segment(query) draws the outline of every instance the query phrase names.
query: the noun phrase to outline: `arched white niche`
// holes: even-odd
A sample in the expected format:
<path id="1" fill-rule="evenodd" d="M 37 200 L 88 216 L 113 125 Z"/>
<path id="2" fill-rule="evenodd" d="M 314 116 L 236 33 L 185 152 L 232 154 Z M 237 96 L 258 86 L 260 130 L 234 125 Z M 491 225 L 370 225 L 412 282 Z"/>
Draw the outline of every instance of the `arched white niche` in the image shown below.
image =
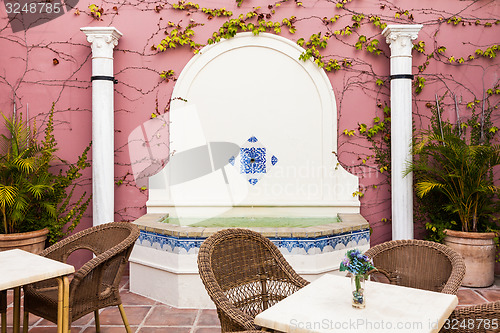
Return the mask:
<path id="1" fill-rule="evenodd" d="M 295 43 L 283 37 L 265 33 L 255 36 L 250 33 L 240 33 L 235 37 L 204 48 L 190 60 L 178 78 L 173 93 L 170 114 L 170 151 L 173 155 L 164 169 L 149 179 L 148 213 L 168 213 L 172 216 L 205 218 L 217 216 L 334 216 L 338 213 L 359 213 L 359 199 L 352 193 L 358 190 L 358 178 L 347 172 L 340 166 L 334 153 L 337 149 L 337 112 L 335 98 L 330 82 L 324 71 L 310 61 L 298 60 L 304 50 Z"/>

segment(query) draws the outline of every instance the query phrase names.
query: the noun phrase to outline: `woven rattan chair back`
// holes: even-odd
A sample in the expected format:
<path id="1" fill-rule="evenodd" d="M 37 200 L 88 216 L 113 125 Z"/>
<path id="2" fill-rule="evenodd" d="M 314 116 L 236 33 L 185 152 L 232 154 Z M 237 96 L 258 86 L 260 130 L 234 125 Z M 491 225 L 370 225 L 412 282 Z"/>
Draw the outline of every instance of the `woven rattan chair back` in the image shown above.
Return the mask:
<path id="1" fill-rule="evenodd" d="M 374 246 L 364 253 L 369 257 L 373 259 L 375 267 L 388 278 L 390 283 L 415 288 L 452 294 L 456 294 L 465 273 L 465 266 L 464 261 L 460 255 L 450 248 L 444 245 L 434 242 L 419 240 L 396 240 L 387 242 Z"/>
<path id="2" fill-rule="evenodd" d="M 471 306 L 463 307 L 455 309 L 444 325 L 440 332 L 443 333 L 481 333 L 500 332 L 500 301 L 499 301 Z"/>
<path id="3" fill-rule="evenodd" d="M 96 316 L 96 327 L 98 323 L 98 314 L 97 310 L 105 307 L 118 305 L 124 317 L 119 290 L 119 284 L 134 244 L 139 235 L 139 229 L 134 224 L 123 222 L 113 222 L 89 228 L 73 235 L 59 242 L 44 250 L 40 255 L 45 256 L 58 261 L 65 262 L 72 253 L 78 250 L 85 249 L 91 251 L 95 256 L 74 273 L 70 284 L 69 313 L 69 319 L 70 323 L 93 311 Z M 25 287 L 25 296 L 24 301 L 25 313 L 32 313 L 53 322 L 57 322 L 57 285 L 54 279 L 30 285 Z M 25 327 L 27 323 L 27 316 L 25 316 Z"/>
<path id="4" fill-rule="evenodd" d="M 233 228 L 219 231 L 205 240 L 201 246 L 198 256 L 198 266 L 201 278 L 209 295 L 216 305 L 222 332 L 252 330 L 259 329 L 253 322 L 254 316 L 308 284 L 308 282 L 299 276 L 292 268 L 274 244 L 259 233 L 244 229 Z"/>

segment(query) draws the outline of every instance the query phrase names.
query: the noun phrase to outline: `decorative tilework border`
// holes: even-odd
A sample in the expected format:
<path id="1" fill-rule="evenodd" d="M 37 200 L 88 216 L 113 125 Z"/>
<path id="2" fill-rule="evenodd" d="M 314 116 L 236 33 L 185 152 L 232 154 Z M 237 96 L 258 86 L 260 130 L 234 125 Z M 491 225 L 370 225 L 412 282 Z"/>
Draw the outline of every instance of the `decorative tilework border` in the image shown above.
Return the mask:
<path id="1" fill-rule="evenodd" d="M 369 244 L 370 234 L 369 229 L 364 229 L 333 235 L 314 238 L 269 238 L 279 248 L 282 253 L 303 254 L 312 254 L 332 252 L 338 250 L 351 246 Z M 179 254 L 193 254 L 197 253 L 201 244 L 206 238 L 182 238 L 155 233 L 141 230 L 139 238 L 136 243 L 137 245 L 155 248 L 155 249 Z"/>
<path id="2" fill-rule="evenodd" d="M 357 245 L 364 240 L 369 244 L 370 233 L 368 228 L 364 230 L 359 230 L 330 236 L 314 238 L 291 238 L 271 239 L 275 245 L 283 251 L 285 248 L 290 254 L 296 249 L 303 249 L 306 253 L 310 253 L 312 249 L 317 249 L 322 253 L 335 251 L 339 245 L 344 245 L 339 248 L 344 248 L 353 243 Z"/>
<path id="3" fill-rule="evenodd" d="M 197 254 L 199 248 L 201 244 L 206 238 L 180 238 L 142 230 L 140 230 L 140 234 L 136 244 L 157 249 L 158 250 L 175 253 L 180 253 L 184 252 L 189 253 L 193 249 L 195 249 Z M 184 251 L 180 251 L 183 249 Z"/>

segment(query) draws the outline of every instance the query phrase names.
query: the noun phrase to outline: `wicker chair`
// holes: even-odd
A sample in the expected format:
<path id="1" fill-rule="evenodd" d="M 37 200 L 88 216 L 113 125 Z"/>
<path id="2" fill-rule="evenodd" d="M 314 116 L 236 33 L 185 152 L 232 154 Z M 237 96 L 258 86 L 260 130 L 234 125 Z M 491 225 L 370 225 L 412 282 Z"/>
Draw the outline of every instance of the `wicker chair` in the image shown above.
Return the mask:
<path id="1" fill-rule="evenodd" d="M 434 242 L 419 240 L 396 240 L 386 242 L 375 246 L 364 252 L 367 256 L 373 259 L 374 265 L 390 282 L 388 283 L 450 294 L 456 294 L 465 273 L 465 266 L 464 261 L 460 255 L 450 248 L 444 245 Z"/>
<path id="2" fill-rule="evenodd" d="M 201 246 L 198 256 L 198 266 L 201 278 L 209 295 L 216 306 L 222 332 L 228 332 L 252 330 L 259 330 L 260 328 L 254 324 L 254 316 L 308 284 L 308 282 L 297 274 L 285 259 L 278 249 L 271 241 L 260 234 L 246 229 L 231 228 L 219 231 L 205 240 Z"/>
<path id="3" fill-rule="evenodd" d="M 445 326 L 441 329 L 440 333 L 479 333 L 500 332 L 500 301 L 459 308 L 454 310 Z"/>
<path id="4" fill-rule="evenodd" d="M 139 235 L 139 229 L 131 223 L 113 222 L 89 228 L 68 237 L 44 250 L 40 255 L 63 262 L 67 260 L 69 255 L 80 248 L 92 251 L 95 256 L 75 272 L 69 286 L 69 326 L 74 321 L 89 313 L 94 312 L 97 332 L 100 331 L 98 310 L 105 307 L 117 305 L 128 333 L 130 330 L 122 304 L 119 292 L 119 284 L 134 244 Z M 57 322 L 57 285 L 54 279 L 24 286 L 24 333 L 28 328 L 28 318 L 29 312 L 53 322 Z"/>
<path id="5" fill-rule="evenodd" d="M 6 333 L 7 320 L 6 316 L 7 308 L 7 293 L 4 289 L 4 291 L 0 291 L 0 304 L 1 324 L 1 333 Z"/>

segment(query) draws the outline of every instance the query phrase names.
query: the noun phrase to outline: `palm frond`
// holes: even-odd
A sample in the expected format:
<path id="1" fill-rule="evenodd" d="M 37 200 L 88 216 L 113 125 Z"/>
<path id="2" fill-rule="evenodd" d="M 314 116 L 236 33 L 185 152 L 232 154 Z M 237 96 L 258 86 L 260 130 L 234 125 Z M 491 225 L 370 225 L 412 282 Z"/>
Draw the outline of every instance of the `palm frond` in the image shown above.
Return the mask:
<path id="1" fill-rule="evenodd" d="M 0 184 L 0 206 L 5 207 L 13 205 L 15 201 L 15 197 L 18 195 L 18 191 L 17 187 Z"/>
<path id="2" fill-rule="evenodd" d="M 35 198 L 39 200 L 43 198 L 43 197 L 47 192 L 52 190 L 52 186 L 44 184 L 36 184 L 34 185 L 30 185 L 28 188 L 29 194 L 30 192 L 33 196 Z"/>
<path id="3" fill-rule="evenodd" d="M 416 192 L 419 197 L 422 197 L 426 195 L 432 191 L 437 189 L 441 189 L 444 187 L 443 184 L 427 181 L 423 181 L 416 184 Z"/>

